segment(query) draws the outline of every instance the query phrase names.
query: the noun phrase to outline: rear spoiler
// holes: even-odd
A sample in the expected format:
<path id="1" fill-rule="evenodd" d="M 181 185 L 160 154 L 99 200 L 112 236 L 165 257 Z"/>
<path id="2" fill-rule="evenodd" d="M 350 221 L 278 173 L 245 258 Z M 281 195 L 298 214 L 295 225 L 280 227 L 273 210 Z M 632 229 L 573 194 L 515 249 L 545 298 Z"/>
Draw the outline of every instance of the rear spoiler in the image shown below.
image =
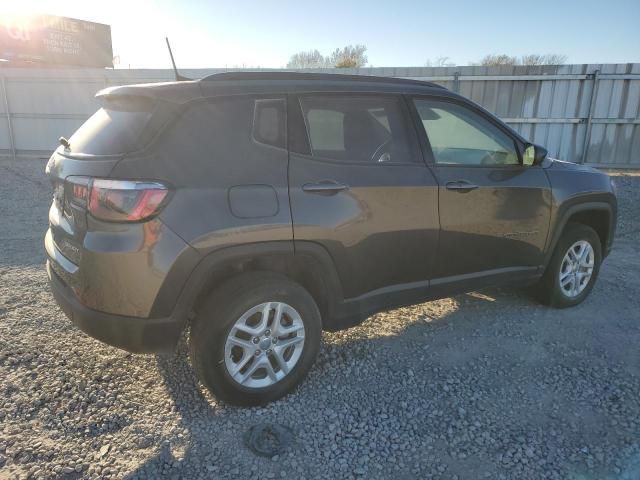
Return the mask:
<path id="1" fill-rule="evenodd" d="M 112 97 L 139 97 L 148 98 L 155 101 L 163 101 L 178 104 L 183 104 L 202 96 L 198 81 L 181 81 L 179 82 L 171 82 L 140 84 L 109 87 L 101 90 L 96 94 L 96 98 L 100 100 Z"/>

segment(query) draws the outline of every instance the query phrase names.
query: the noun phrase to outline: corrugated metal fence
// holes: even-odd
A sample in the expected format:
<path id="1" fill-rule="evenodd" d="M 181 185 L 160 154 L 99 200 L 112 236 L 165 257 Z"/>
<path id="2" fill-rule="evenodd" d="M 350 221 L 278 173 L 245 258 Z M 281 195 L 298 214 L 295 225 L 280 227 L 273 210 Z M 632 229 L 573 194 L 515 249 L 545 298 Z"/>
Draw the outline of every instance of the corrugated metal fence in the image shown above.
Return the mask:
<path id="1" fill-rule="evenodd" d="M 576 162 L 583 162 L 607 167 L 640 168 L 640 64 L 621 64 L 585 65 L 483 67 L 478 66 L 340 69 L 325 69 L 316 71 L 388 76 L 435 81 L 477 102 L 500 117 L 527 138 L 548 148 L 552 156 Z M 26 69 L 1 68 L 0 73 L 0 156 L 25 157 L 46 157 L 56 146 L 58 136 L 69 136 L 98 106 L 93 94 L 107 86 L 173 80 L 172 70 Z M 184 76 L 199 78 L 224 69 L 181 70 Z"/>

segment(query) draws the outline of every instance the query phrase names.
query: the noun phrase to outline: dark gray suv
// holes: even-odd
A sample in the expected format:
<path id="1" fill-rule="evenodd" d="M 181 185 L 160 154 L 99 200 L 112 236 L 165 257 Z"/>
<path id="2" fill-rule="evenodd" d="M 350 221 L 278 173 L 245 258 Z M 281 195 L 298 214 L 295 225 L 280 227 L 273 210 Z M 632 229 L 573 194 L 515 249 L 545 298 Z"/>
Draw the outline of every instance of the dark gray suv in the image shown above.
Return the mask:
<path id="1" fill-rule="evenodd" d="M 490 113 L 460 96 L 432 83 L 390 78 L 276 72 L 222 73 L 196 81 L 116 87 L 98 93 L 103 106 L 68 140 L 64 138 L 45 169 L 55 187 L 45 242 L 51 286 L 57 302 L 74 323 L 94 338 L 133 352 L 172 351 L 184 328 L 189 324 L 192 364 L 202 382 L 221 399 L 234 404 L 255 405 L 279 398 L 297 385 L 309 370 L 318 352 L 322 330 L 336 330 L 354 325 L 378 311 L 493 285 L 533 285 L 541 301 L 560 308 L 581 303 L 593 287 L 602 261 L 611 249 L 616 223 L 616 193 L 608 176 L 590 168 L 547 158 L 545 149 L 531 144 Z"/>

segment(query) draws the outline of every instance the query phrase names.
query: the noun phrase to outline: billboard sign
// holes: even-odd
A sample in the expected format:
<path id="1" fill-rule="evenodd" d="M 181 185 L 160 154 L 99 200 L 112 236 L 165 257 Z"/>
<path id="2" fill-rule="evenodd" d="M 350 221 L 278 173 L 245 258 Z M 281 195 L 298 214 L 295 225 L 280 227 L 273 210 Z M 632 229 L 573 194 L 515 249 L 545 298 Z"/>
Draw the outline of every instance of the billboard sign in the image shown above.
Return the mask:
<path id="1" fill-rule="evenodd" d="M 113 67 L 113 58 L 110 26 L 98 23 L 50 15 L 18 16 L 11 16 L 1 15 L 0 20 L 0 58 L 18 63 L 31 62 L 42 64 L 93 67 Z"/>

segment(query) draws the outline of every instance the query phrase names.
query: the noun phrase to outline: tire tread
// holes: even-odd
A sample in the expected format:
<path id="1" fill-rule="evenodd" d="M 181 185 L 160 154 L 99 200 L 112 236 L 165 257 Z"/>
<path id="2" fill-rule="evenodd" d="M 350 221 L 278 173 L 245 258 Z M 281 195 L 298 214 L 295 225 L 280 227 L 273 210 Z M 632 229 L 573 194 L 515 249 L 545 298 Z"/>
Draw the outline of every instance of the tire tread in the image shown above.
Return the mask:
<path id="1" fill-rule="evenodd" d="M 218 398 L 230 404 L 249 406 L 262 405 L 283 396 L 298 385 L 305 376 L 315 359 L 319 347 L 322 328 L 319 311 L 312 297 L 303 287 L 281 274 L 269 272 L 251 272 L 241 274 L 231 279 L 211 293 L 192 322 L 190 334 L 189 353 L 195 374 L 209 391 Z M 302 356 L 290 374 L 272 387 L 255 391 L 244 389 L 223 374 L 224 365 L 214 360 L 220 348 L 220 337 L 226 338 L 226 331 L 236 319 L 234 310 L 250 309 L 251 297 L 259 298 L 262 290 L 276 291 L 279 295 L 288 296 L 308 311 L 306 316 L 301 314 L 305 323 L 305 349 Z"/>
<path id="2" fill-rule="evenodd" d="M 536 296 L 541 303 L 557 308 L 565 308 L 577 305 L 586 299 L 594 285 L 596 281 L 602 259 L 601 243 L 598 235 L 594 229 L 587 225 L 575 222 L 569 222 L 565 227 L 545 271 L 536 288 Z M 588 240 L 594 249 L 595 259 L 594 271 L 588 285 L 582 293 L 573 299 L 570 299 L 561 292 L 557 276 L 562 261 L 569 246 L 581 239 Z"/>

